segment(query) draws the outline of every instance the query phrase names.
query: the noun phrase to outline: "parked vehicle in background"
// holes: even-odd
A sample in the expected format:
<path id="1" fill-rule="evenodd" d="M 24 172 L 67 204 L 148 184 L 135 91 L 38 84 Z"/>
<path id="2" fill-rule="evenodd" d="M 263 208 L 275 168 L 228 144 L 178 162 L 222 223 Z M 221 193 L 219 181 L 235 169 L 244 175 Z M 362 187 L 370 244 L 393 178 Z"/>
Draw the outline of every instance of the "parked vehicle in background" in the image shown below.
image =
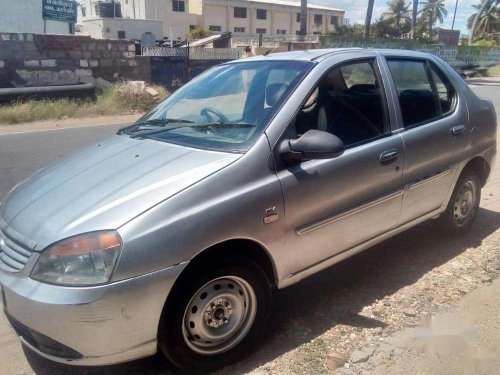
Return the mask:
<path id="1" fill-rule="evenodd" d="M 217 66 L 188 83 L 138 121 L 110 137 L 41 170 L 11 191 L 0 205 L 0 282 L 5 313 L 24 345 L 50 360 L 77 365 L 100 365 L 122 362 L 154 354 L 158 349 L 178 367 L 188 371 L 204 372 L 229 364 L 244 355 L 265 336 L 273 288 L 286 287 L 424 221 L 436 218 L 446 232 L 456 235 L 469 229 L 478 210 L 481 188 L 486 184 L 496 156 L 496 117 L 492 103 L 477 97 L 451 67 L 437 57 L 422 53 L 396 50 L 333 49 L 282 53 L 254 57 Z"/>

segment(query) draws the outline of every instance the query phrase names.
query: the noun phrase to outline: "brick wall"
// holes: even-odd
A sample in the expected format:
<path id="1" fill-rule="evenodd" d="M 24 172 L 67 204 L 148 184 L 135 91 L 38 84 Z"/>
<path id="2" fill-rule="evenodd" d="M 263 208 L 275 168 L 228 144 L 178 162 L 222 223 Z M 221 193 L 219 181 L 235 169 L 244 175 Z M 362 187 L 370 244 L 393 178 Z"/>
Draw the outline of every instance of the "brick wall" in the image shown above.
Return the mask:
<path id="1" fill-rule="evenodd" d="M 93 82 L 99 85 L 105 81 L 112 82 L 123 79 L 150 81 L 150 59 L 135 56 L 135 47 L 132 41 L 124 40 L 93 39 L 87 36 L 0 33 L 0 87 L 12 87 L 58 85 Z"/>

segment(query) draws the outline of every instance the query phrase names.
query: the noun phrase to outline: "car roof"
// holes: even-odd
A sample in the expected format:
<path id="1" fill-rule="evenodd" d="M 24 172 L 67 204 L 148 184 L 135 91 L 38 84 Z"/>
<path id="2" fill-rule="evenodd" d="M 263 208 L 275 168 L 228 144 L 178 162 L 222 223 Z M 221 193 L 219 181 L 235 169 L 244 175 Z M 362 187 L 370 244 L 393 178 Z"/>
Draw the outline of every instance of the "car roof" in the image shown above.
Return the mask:
<path id="1" fill-rule="evenodd" d="M 383 56 L 406 57 L 429 57 L 429 54 L 417 51 L 397 49 L 387 49 L 365 48 L 330 48 L 326 49 L 317 49 L 296 51 L 271 53 L 267 55 L 263 55 L 246 58 L 245 61 L 278 60 L 290 60 L 313 61 L 318 61 L 335 54 L 339 54 L 348 52 L 352 53 L 358 52 L 360 53 L 369 51 L 376 52 Z M 233 62 L 242 61 L 240 60 L 236 60 Z"/>

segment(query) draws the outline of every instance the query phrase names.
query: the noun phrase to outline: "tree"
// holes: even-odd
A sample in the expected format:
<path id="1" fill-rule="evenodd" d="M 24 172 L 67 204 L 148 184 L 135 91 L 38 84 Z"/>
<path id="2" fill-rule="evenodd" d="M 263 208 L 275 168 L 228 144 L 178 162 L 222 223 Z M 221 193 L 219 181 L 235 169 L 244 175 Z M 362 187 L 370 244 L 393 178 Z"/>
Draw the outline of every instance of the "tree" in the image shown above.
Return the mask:
<path id="1" fill-rule="evenodd" d="M 356 24 L 352 26 L 346 25 L 341 25 L 335 28 L 335 30 L 330 34 L 336 37 L 344 37 L 359 38 L 363 38 L 364 33 L 364 29 L 363 25 L 360 25 Z"/>
<path id="2" fill-rule="evenodd" d="M 364 37 L 367 38 L 370 36 L 370 29 L 372 16 L 373 12 L 374 4 L 374 0 L 368 0 L 368 6 L 365 20 L 364 33 Z"/>
<path id="3" fill-rule="evenodd" d="M 471 15 L 468 20 L 469 38 L 469 45 L 475 40 L 485 38 L 489 38 L 500 32 L 500 8 L 498 5 L 498 0 L 481 0 L 483 1 L 479 4 L 471 6 L 476 9 L 476 12 Z"/>
<path id="4" fill-rule="evenodd" d="M 439 21 L 439 23 L 443 23 L 444 19 L 447 15 L 447 11 L 445 7 L 445 0 L 428 0 L 421 3 L 423 5 L 420 11 L 421 17 L 427 21 L 427 26 L 429 34 L 432 34 L 432 30 L 435 24 Z"/>
<path id="5" fill-rule="evenodd" d="M 211 33 L 201 28 L 197 27 L 193 29 L 187 34 L 188 39 L 202 39 L 207 37 L 211 35 Z"/>
<path id="6" fill-rule="evenodd" d="M 399 38 L 410 31 L 412 22 L 410 8 L 410 3 L 408 3 L 404 0 L 390 0 L 387 4 L 389 8 L 382 15 L 381 20 L 385 25 L 388 29 L 390 36 L 394 37 Z"/>

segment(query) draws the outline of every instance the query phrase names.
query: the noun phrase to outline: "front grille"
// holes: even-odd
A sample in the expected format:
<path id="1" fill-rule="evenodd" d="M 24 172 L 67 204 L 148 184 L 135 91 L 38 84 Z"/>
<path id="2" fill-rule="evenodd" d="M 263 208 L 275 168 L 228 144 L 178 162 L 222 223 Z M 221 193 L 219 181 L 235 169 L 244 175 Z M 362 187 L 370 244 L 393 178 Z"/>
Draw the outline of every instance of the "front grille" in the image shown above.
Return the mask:
<path id="1" fill-rule="evenodd" d="M 27 245 L 22 243 L 18 238 L 14 239 L 13 237 L 8 235 L 6 230 L 0 229 L 0 268 L 7 271 L 12 272 L 18 272 L 22 270 L 25 266 L 27 264 L 28 260 L 32 253 L 32 251 Z"/>

